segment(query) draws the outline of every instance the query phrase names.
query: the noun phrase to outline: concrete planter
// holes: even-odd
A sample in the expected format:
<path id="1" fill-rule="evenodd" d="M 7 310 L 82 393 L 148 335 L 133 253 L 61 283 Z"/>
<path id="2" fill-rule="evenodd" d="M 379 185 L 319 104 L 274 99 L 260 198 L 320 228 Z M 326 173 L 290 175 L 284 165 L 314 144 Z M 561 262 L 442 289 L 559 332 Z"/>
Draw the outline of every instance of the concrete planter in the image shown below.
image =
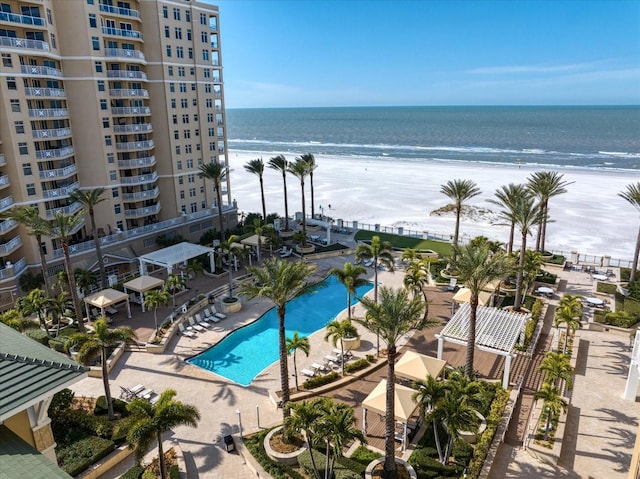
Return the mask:
<path id="1" fill-rule="evenodd" d="M 479 418 L 480 422 L 477 432 L 459 430 L 458 433 L 462 439 L 466 442 L 470 444 L 475 444 L 478 437 L 480 437 L 485 430 L 486 430 L 487 424 L 486 420 L 483 415 L 479 412 L 475 410 L 475 415 Z"/>
<path id="2" fill-rule="evenodd" d="M 383 477 L 377 473 L 379 471 L 376 471 L 376 475 L 374 476 L 374 470 L 379 465 L 384 463 L 384 457 L 375 460 L 370 463 L 367 467 L 364 474 L 365 479 L 372 479 L 373 477 Z M 396 464 L 400 467 L 404 467 L 408 472 L 411 479 L 417 479 L 417 474 L 414 468 L 406 461 L 400 458 L 396 457 Z"/>
<path id="3" fill-rule="evenodd" d="M 361 344 L 360 337 L 357 337 L 353 338 L 343 338 L 342 340 L 342 344 L 345 351 L 348 351 L 355 350 L 359 349 Z"/>
<path id="4" fill-rule="evenodd" d="M 226 314 L 236 313 L 240 311 L 242 307 L 242 304 L 239 298 L 232 298 L 236 300 L 232 302 L 227 302 L 225 297 L 220 303 L 221 307 L 221 313 Z"/>
<path id="5" fill-rule="evenodd" d="M 281 427 L 276 428 L 271 431 L 267 435 L 264 440 L 264 447 L 265 451 L 269 457 L 273 460 L 289 466 L 294 466 L 298 464 L 298 458 L 303 452 L 307 450 L 308 446 L 306 444 L 301 448 L 291 453 L 284 454 L 273 450 L 270 445 L 270 442 L 273 435 L 282 430 L 282 425 Z"/>
<path id="6" fill-rule="evenodd" d="M 315 246 L 311 245 L 307 245 L 301 246 L 299 245 L 295 248 L 297 253 L 302 254 L 309 254 L 314 252 L 315 250 Z"/>
<path id="7" fill-rule="evenodd" d="M 112 353 L 107 360 L 107 373 L 110 373 L 113 368 L 117 363 L 121 356 L 123 355 L 125 348 L 122 342 Z M 91 366 L 89 369 L 89 377 L 102 378 L 102 366 Z"/>
<path id="8" fill-rule="evenodd" d="M 295 230 L 291 229 L 289 230 L 280 230 L 278 233 L 280 237 L 284 239 L 288 239 L 294 236 L 296 232 Z"/>

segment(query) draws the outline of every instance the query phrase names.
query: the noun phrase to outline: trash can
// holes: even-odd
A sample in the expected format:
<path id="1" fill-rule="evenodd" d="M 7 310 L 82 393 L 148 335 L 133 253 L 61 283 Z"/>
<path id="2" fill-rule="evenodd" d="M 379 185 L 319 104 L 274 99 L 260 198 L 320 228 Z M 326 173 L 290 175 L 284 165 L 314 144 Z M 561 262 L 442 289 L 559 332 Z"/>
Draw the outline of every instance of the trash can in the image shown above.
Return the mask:
<path id="1" fill-rule="evenodd" d="M 209 294 L 208 299 L 208 303 L 210 304 L 214 304 L 215 302 L 215 295 L 213 294 Z"/>
<path id="2" fill-rule="evenodd" d="M 225 446 L 227 452 L 232 452 L 235 448 L 233 437 L 230 435 L 226 435 L 223 439 Z"/>

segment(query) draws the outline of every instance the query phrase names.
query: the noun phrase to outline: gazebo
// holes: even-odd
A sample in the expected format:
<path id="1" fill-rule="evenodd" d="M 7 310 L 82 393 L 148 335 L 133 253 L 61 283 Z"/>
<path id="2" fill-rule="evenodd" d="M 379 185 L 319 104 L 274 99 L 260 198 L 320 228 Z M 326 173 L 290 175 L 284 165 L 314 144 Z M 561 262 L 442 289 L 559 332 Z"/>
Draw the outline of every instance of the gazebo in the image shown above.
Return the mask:
<path id="1" fill-rule="evenodd" d="M 419 406 L 412 398 L 416 390 L 402 385 L 394 384 L 395 421 L 403 423 L 402 446 L 403 452 L 406 448 L 407 430 L 407 424 Z M 383 379 L 365 399 L 362 404 L 363 410 L 363 432 L 366 436 L 367 425 L 366 421 L 367 411 L 373 411 L 383 416 L 386 414 L 386 394 L 387 380 Z"/>
<path id="2" fill-rule="evenodd" d="M 456 293 L 451 300 L 458 303 L 469 303 L 471 298 L 471 290 L 465 287 L 461 287 Z M 491 301 L 492 293 L 485 291 L 480 291 L 478 299 L 479 299 L 479 305 L 484 306 L 489 305 Z"/>
<path id="3" fill-rule="evenodd" d="M 131 318 L 131 312 L 128 294 L 114 289 L 109 288 L 97 292 L 84 298 L 87 317 L 90 318 L 89 309 L 89 305 L 99 308 L 103 317 L 105 313 L 105 309 L 116 304 L 126 301 L 128 318 Z"/>
<path id="4" fill-rule="evenodd" d="M 147 265 L 151 264 L 162 267 L 167 269 L 168 274 L 172 274 L 173 269 L 175 265 L 186 262 L 190 259 L 206 254 L 210 255 L 209 256 L 211 272 L 215 269 L 214 264 L 214 249 L 210 247 L 206 247 L 187 242 L 183 242 L 178 244 L 167 247 L 139 257 L 139 261 L 140 275 L 143 276 L 147 274 Z"/>
<path id="5" fill-rule="evenodd" d="M 144 297 L 144 293 L 149 290 L 164 286 L 164 280 L 150 276 L 144 275 L 136 278 L 127 282 L 123 285 L 126 293 L 129 290 L 140 293 L 141 298 L 141 302 L 142 312 L 145 312 Z"/>
<path id="6" fill-rule="evenodd" d="M 417 380 L 424 381 L 427 376 L 438 378 L 441 374 L 446 364 L 445 360 L 420 354 L 413 351 L 406 351 L 399 359 L 395 366 L 395 371 L 396 375 L 410 380 Z"/>
<path id="7" fill-rule="evenodd" d="M 512 352 L 516 343 L 524 337 L 525 325 L 530 316 L 519 312 L 483 306 L 477 306 L 475 347 L 481 350 L 504 356 L 505 360 L 505 367 L 502 386 L 508 388 L 511 359 L 516 355 Z M 438 358 L 442 358 L 444 341 L 467 346 L 471 308 L 469 303 L 463 303 L 459 309 L 439 334 L 434 335 L 438 340 Z"/>

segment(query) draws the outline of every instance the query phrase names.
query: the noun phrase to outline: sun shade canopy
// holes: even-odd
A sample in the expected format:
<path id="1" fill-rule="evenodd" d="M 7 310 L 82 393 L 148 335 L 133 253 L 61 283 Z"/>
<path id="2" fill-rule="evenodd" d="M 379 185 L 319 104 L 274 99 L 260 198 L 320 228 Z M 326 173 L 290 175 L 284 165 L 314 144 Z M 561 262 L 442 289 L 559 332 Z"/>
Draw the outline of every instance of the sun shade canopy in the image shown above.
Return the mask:
<path id="1" fill-rule="evenodd" d="M 438 358 L 428 356 L 411 351 L 406 351 L 399 359 L 395 366 L 395 371 L 396 375 L 402 377 L 413 380 L 425 380 L 428 375 L 438 379 L 446 364 L 446 361 Z"/>
<path id="2" fill-rule="evenodd" d="M 143 292 L 159 287 L 163 286 L 164 280 L 150 276 L 144 275 L 136 278 L 127 282 L 123 285 L 126 290 L 130 290 L 138 292 Z"/>
<path id="3" fill-rule="evenodd" d="M 114 289 L 109 288 L 109 289 L 102 290 L 84 298 L 85 303 L 89 304 L 98 308 L 103 309 L 113 305 L 128 300 L 128 294 Z"/>
<path id="4" fill-rule="evenodd" d="M 147 263 L 152 264 L 170 269 L 176 264 L 183 263 L 193 258 L 206 254 L 213 253 L 213 248 L 198 245 L 187 242 L 183 242 L 139 257 L 140 263 Z"/>
<path id="5" fill-rule="evenodd" d="M 464 287 L 459 289 L 452 299 L 455 302 L 459 303 L 470 302 L 471 296 L 471 289 Z M 480 291 L 478 299 L 479 301 L 479 305 L 483 306 L 488 305 L 491 299 L 492 293 L 484 291 Z"/>
<path id="6" fill-rule="evenodd" d="M 395 411 L 395 420 L 406 423 L 415 412 L 419 405 L 411 398 L 417 391 L 408 387 L 396 384 L 394 387 Z M 386 390 L 387 382 L 384 378 L 365 399 L 362 404 L 362 408 L 384 415 L 386 414 Z"/>

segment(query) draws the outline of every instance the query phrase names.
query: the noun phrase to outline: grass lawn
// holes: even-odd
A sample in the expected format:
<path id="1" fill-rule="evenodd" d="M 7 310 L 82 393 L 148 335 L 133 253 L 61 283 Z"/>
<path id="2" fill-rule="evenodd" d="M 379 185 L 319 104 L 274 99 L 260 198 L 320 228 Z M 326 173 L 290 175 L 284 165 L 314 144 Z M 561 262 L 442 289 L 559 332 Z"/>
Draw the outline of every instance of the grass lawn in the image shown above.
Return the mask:
<path id="1" fill-rule="evenodd" d="M 404 249 L 409 248 L 417 250 L 431 250 L 436 252 L 442 257 L 447 257 L 452 255 L 452 247 L 450 243 L 432 240 L 427 240 L 420 238 L 411 237 L 371 231 L 359 230 L 354 236 L 355 241 L 369 241 L 374 236 L 379 236 L 381 240 L 390 242 L 394 248 Z"/>

